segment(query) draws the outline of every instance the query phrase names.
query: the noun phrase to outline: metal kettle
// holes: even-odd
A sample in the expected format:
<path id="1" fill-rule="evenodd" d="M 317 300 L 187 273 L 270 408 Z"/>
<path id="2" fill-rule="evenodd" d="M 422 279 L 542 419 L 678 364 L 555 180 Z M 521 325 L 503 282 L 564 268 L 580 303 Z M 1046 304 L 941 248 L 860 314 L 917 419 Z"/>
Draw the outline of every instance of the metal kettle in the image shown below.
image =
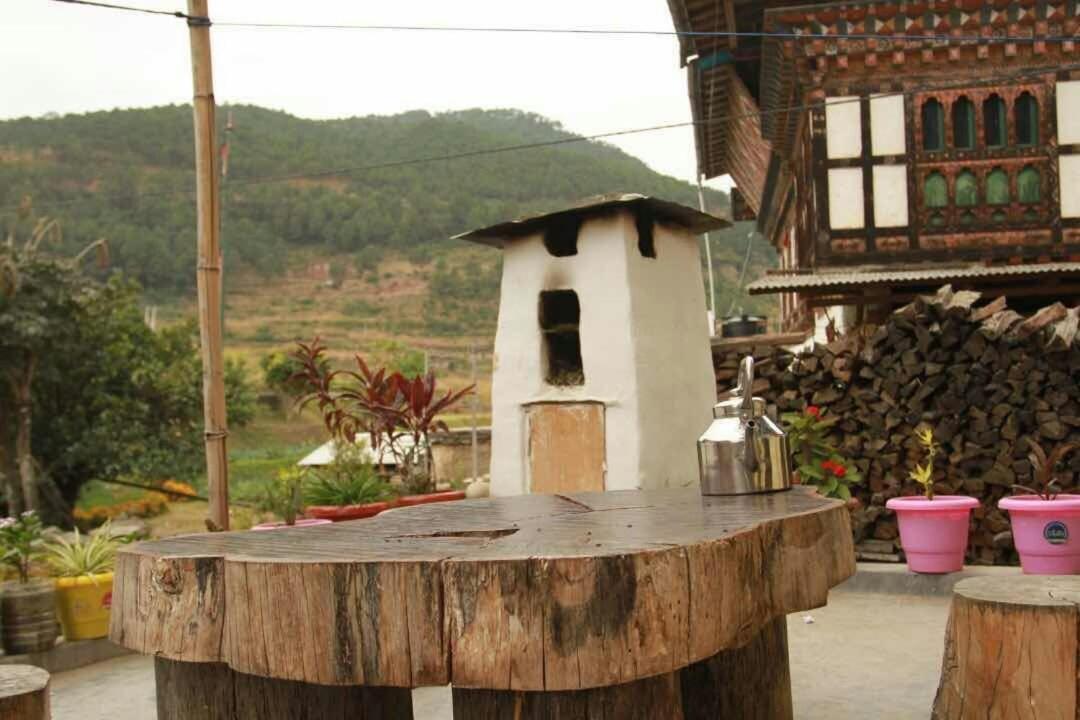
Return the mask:
<path id="1" fill-rule="evenodd" d="M 702 495 L 736 495 L 771 492 L 788 489 L 792 486 L 787 436 L 765 413 L 765 402 L 763 398 L 753 397 L 754 359 L 748 356 L 741 361 L 738 377 L 738 385 L 732 398 L 714 405 L 714 421 L 698 441 L 698 455 Z"/>

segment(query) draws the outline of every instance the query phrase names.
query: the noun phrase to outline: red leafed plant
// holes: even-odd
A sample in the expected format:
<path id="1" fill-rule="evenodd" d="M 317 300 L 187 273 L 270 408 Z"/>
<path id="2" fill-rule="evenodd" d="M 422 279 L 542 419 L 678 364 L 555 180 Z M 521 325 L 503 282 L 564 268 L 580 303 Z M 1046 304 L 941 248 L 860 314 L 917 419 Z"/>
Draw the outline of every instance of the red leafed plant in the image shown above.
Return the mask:
<path id="1" fill-rule="evenodd" d="M 294 355 L 302 368 L 294 377 L 304 385 L 309 394 L 300 399 L 301 406 L 316 404 L 326 427 L 336 443 L 354 443 L 357 435 L 366 434 L 377 456 L 384 443 L 396 462 L 406 488 L 412 492 L 427 492 L 433 489 L 429 464 L 430 450 L 429 436 L 431 432 L 447 430 L 447 424 L 438 417 L 474 390 L 474 386 L 438 395 L 434 373 L 411 377 L 382 368 L 371 369 L 358 353 L 355 357 L 357 370 L 331 370 L 325 359 L 326 348 L 317 337 L 309 344 L 299 343 Z"/>

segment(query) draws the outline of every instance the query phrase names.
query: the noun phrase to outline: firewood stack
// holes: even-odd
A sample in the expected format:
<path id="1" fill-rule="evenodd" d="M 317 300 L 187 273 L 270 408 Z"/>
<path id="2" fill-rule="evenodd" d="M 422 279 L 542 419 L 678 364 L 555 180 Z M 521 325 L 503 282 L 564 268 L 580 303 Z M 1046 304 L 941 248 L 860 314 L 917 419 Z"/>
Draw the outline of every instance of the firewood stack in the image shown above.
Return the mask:
<path id="1" fill-rule="evenodd" d="M 1025 318 L 1008 308 L 1004 297 L 979 305 L 980 293 L 954 290 L 946 285 L 935 296 L 924 297 L 894 312 L 884 326 L 862 328 L 828 345 L 794 356 L 779 348 L 758 346 L 753 349 L 760 368 L 755 393 L 766 397 L 779 413 L 820 406 L 824 418 L 836 419 L 832 440 L 861 469 L 866 481 L 854 491 L 863 506 L 852 514 L 857 550 L 863 559 L 900 560 L 896 517 L 884 507 L 887 499 L 920 491 L 907 472 L 922 458 L 912 431 L 922 423 L 932 427 L 942 449 L 936 464 L 935 491 L 942 494 L 963 494 L 978 498 L 982 504 L 974 511 L 968 562 L 980 564 L 1004 564 L 1017 562 L 1007 515 L 996 508 L 997 500 L 1011 492 L 1010 485 L 1032 483 L 1028 439 L 1034 439 L 1048 449 L 1065 440 L 1080 441 L 1080 309 L 1054 303 Z M 727 356 L 717 362 L 718 385 L 727 390 L 737 357 Z M 1062 478 L 1068 491 L 1074 490 L 1080 467 L 1080 453 L 1073 453 L 1067 461 L 1072 474 Z"/>

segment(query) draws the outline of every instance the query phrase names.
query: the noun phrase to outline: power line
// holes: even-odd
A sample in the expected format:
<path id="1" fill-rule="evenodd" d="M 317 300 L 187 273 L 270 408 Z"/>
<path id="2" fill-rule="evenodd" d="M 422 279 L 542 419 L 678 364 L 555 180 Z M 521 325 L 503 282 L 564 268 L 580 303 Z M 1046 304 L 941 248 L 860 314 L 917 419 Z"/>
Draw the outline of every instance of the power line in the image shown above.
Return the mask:
<path id="1" fill-rule="evenodd" d="M 389 161 L 359 166 L 232 179 L 230 186 L 244 186 L 348 175 L 381 170 L 423 165 L 526 150 L 548 148 L 635 134 L 719 123 L 783 113 L 808 111 L 825 107 L 861 102 L 861 98 L 854 97 L 841 100 L 824 101 L 739 113 L 731 113 L 702 121 L 689 121 L 595 134 L 586 136 L 575 136 L 546 141 L 455 152 L 439 155 Z M 1061 71 L 1080 70 L 1080 62 L 1049 68 L 1031 69 L 970 80 L 915 86 L 905 90 L 880 93 L 876 97 L 906 96 L 918 93 L 969 87 L 973 83 L 990 83 L 1021 79 L 1029 76 L 1051 74 Z M 194 194 L 194 189 L 179 189 L 111 195 L 95 195 L 35 204 L 35 207 L 55 207 L 75 204 L 88 200 L 100 202 L 114 199 L 125 200 L 187 194 Z M 11 205 L 0 210 L 13 211 L 19 209 L 19 205 Z"/>
<path id="2" fill-rule="evenodd" d="M 87 0 L 53 0 L 59 2 L 108 9 L 120 10 L 147 14 L 168 16 L 183 19 L 194 19 L 203 20 L 203 18 L 193 18 L 185 13 L 178 11 L 167 11 L 131 6 L 104 3 Z"/>
<path id="3" fill-rule="evenodd" d="M 599 28 L 541 28 L 535 27 L 386 24 L 307 23 L 244 21 L 212 21 L 215 26 L 225 28 L 284 30 L 293 29 L 320 30 L 354 30 L 358 31 L 474 33 L 489 34 L 528 34 L 549 35 L 678 37 L 695 38 L 734 38 L 812 40 L 869 40 L 963 42 L 983 44 L 1050 42 L 1078 41 L 1079 35 L 996 35 L 988 36 L 939 33 L 927 34 L 846 33 L 840 34 L 785 31 L 760 31 L 716 30 L 712 31 Z M 53 0 L 58 2 L 176 17 L 191 21 L 210 22 L 208 18 L 195 17 L 179 11 L 164 11 L 85 0 Z"/>

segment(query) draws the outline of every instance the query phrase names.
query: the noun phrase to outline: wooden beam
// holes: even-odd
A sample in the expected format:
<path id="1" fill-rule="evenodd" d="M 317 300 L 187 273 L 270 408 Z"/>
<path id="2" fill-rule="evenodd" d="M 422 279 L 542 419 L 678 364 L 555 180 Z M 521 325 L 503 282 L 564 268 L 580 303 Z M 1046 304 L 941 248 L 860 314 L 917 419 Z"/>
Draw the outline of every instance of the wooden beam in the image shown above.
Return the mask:
<path id="1" fill-rule="evenodd" d="M 726 31 L 731 32 L 735 31 L 737 27 L 734 9 L 734 0 L 723 0 L 723 7 L 725 22 L 725 27 Z M 736 35 L 728 35 L 728 41 L 729 45 L 732 49 L 736 48 L 738 43 Z"/>
<path id="2" fill-rule="evenodd" d="M 213 529 L 227 530 L 229 526 L 228 505 L 227 427 L 224 383 L 223 339 L 221 311 L 221 271 L 218 161 L 208 11 L 208 0 L 188 0 L 189 27 L 193 84 L 193 105 L 195 148 L 198 252 L 197 281 L 203 373 L 205 442 L 209 502 L 209 523 Z"/>

